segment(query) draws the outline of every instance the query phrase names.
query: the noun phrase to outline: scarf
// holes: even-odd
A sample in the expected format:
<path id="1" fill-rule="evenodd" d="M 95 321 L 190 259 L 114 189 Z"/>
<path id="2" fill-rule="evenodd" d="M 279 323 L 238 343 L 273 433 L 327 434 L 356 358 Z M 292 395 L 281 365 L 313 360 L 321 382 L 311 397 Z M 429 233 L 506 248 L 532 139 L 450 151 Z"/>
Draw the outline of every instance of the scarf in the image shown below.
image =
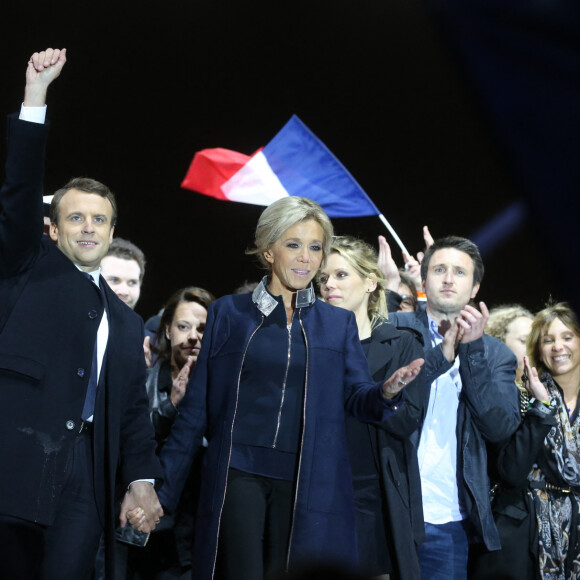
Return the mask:
<path id="1" fill-rule="evenodd" d="M 527 479 L 532 482 L 544 482 L 545 489 L 531 488 L 538 527 L 539 547 L 538 553 L 540 577 L 544 580 L 580 580 L 580 519 L 578 512 L 580 500 L 580 424 L 577 412 L 571 424 L 562 391 L 555 383 L 551 376 L 545 374 L 542 378 L 550 396 L 550 404 L 557 408 L 556 419 L 558 424 L 551 429 L 544 441 L 545 448 L 556 464 L 562 480 L 558 482 L 548 482 L 540 468 L 535 463 Z M 572 488 L 569 494 L 561 490 Z"/>

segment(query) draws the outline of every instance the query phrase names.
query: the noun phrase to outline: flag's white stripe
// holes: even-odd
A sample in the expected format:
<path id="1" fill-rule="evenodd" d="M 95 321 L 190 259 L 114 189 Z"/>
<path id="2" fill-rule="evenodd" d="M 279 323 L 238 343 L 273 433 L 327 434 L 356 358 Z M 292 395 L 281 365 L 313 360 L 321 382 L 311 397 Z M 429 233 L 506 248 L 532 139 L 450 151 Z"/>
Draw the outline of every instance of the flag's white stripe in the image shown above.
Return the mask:
<path id="1" fill-rule="evenodd" d="M 285 189 L 274 172 L 271 169 L 266 158 L 261 151 L 251 158 L 249 162 L 245 165 L 225 183 L 221 187 L 225 196 L 231 201 L 267 206 L 279 199 L 290 195 Z"/>

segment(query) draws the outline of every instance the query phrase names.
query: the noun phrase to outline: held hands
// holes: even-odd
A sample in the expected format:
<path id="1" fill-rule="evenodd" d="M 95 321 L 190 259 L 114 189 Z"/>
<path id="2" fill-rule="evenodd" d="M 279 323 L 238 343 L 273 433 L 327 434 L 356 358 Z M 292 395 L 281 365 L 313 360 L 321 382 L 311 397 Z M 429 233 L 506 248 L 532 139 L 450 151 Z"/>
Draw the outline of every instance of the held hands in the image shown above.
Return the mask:
<path id="1" fill-rule="evenodd" d="M 177 407 L 183 398 L 186 391 L 190 373 L 194 360 L 192 356 L 188 356 L 187 361 L 179 372 L 175 379 L 173 380 L 170 398 L 174 406 Z"/>
<path id="2" fill-rule="evenodd" d="M 121 507 L 120 522 L 122 528 L 128 523 L 136 530 L 146 533 L 153 531 L 163 515 L 163 510 L 158 500 L 154 487 L 150 482 L 144 481 L 135 481 L 130 486 L 124 497 Z"/>
<path id="3" fill-rule="evenodd" d="M 420 358 L 413 360 L 410 364 L 395 371 L 391 377 L 383 384 L 383 396 L 387 399 L 392 399 L 410 382 L 419 374 L 421 368 L 424 363 L 424 359 Z"/>
<path id="4" fill-rule="evenodd" d="M 522 380 L 525 388 L 527 389 L 531 396 L 538 400 L 549 404 L 550 397 L 544 385 L 540 380 L 537 371 L 535 367 L 530 367 L 528 356 L 524 356 L 524 373 Z"/>
<path id="5" fill-rule="evenodd" d="M 66 62 L 66 49 L 56 49 L 48 48 L 44 51 L 34 53 L 29 59 L 26 72 L 26 84 L 24 102 L 25 106 L 45 106 L 47 88 L 60 74 Z"/>

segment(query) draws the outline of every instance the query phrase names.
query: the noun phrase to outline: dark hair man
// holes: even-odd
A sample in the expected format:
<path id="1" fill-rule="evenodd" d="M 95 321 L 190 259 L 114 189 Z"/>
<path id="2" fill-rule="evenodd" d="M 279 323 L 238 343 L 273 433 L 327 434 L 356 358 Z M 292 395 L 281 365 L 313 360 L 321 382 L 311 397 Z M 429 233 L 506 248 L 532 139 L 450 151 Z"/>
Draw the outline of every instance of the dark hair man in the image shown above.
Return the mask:
<path id="1" fill-rule="evenodd" d="M 127 490 L 121 507 L 121 524 L 130 523 L 145 533 L 153 529 L 163 513 L 152 484 L 162 475 L 155 454 L 155 442 L 148 412 L 142 344 L 144 331 L 139 317 L 123 306 L 99 274 L 99 265 L 113 237 L 117 209 L 112 193 L 100 183 L 82 178 L 69 183 L 53 197 L 49 238 L 43 235 L 42 185 L 47 127 L 44 123 L 46 93 L 49 85 L 58 77 L 66 61 L 66 50 L 50 49 L 32 55 L 27 66 L 25 95 L 20 118 L 9 117 L 6 179 L 0 190 L 0 459 L 4 469 L 0 482 L 0 578 L 84 579 L 91 574 L 99 539 L 105 528 L 111 547 L 114 519 L 114 488 L 116 474 Z"/>
<path id="2" fill-rule="evenodd" d="M 500 545 L 490 506 L 487 467 L 486 442 L 496 442 L 510 436 L 519 425 L 518 390 L 514 387 L 516 358 L 502 342 L 483 334 L 489 313 L 485 303 L 479 302 L 479 310 L 469 304 L 477 295 L 484 273 L 483 263 L 477 247 L 465 238 L 450 236 L 435 241 L 427 250 L 421 264 L 422 283 L 426 296 L 426 311 L 389 314 L 391 321 L 399 328 L 410 327 L 422 333 L 425 345 L 426 394 L 422 400 L 408 401 L 407 408 L 420 408 L 420 430 L 415 434 L 425 526 L 425 540 L 418 549 L 422 579 L 446 578 L 467 579 L 468 544 L 475 541 L 484 542 L 488 550 L 498 550 Z"/>
<path id="3" fill-rule="evenodd" d="M 106 255 L 101 261 L 101 274 L 118 297 L 130 307 L 134 309 L 140 296 L 142 282 L 145 271 L 145 257 L 141 249 L 131 242 L 122 238 L 116 237 L 112 242 Z"/>

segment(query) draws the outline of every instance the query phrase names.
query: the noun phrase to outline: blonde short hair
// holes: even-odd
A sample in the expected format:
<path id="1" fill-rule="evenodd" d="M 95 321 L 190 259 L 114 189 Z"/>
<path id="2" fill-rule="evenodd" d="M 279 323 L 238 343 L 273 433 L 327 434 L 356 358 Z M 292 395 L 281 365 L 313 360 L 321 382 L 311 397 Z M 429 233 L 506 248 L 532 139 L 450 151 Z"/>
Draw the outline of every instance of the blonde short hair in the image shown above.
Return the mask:
<path id="1" fill-rule="evenodd" d="M 319 224 L 323 231 L 323 262 L 329 252 L 333 233 L 333 227 L 331 221 L 321 207 L 310 199 L 294 196 L 289 196 L 275 201 L 262 212 L 257 225 L 255 233 L 254 248 L 246 251 L 247 254 L 256 255 L 261 263 L 266 269 L 270 269 L 270 265 L 264 257 L 264 253 L 273 247 L 288 229 L 301 222 L 313 220 Z"/>
<path id="2" fill-rule="evenodd" d="M 509 305 L 501 305 L 490 310 L 490 315 L 485 328 L 485 332 L 489 335 L 499 339 L 504 342 L 507 334 L 507 327 L 516 319 L 520 317 L 526 317 L 533 321 L 534 316 L 529 310 L 518 304 L 513 304 Z"/>
<path id="3" fill-rule="evenodd" d="M 376 280 L 377 286 L 369 295 L 367 310 L 373 328 L 388 318 L 388 314 L 384 286 L 385 280 L 377 262 L 378 258 L 377 252 L 374 247 L 362 240 L 351 236 L 335 236 L 332 241 L 330 250 L 330 254 L 336 253 L 342 257 L 355 269 L 362 279 L 369 278 Z"/>

